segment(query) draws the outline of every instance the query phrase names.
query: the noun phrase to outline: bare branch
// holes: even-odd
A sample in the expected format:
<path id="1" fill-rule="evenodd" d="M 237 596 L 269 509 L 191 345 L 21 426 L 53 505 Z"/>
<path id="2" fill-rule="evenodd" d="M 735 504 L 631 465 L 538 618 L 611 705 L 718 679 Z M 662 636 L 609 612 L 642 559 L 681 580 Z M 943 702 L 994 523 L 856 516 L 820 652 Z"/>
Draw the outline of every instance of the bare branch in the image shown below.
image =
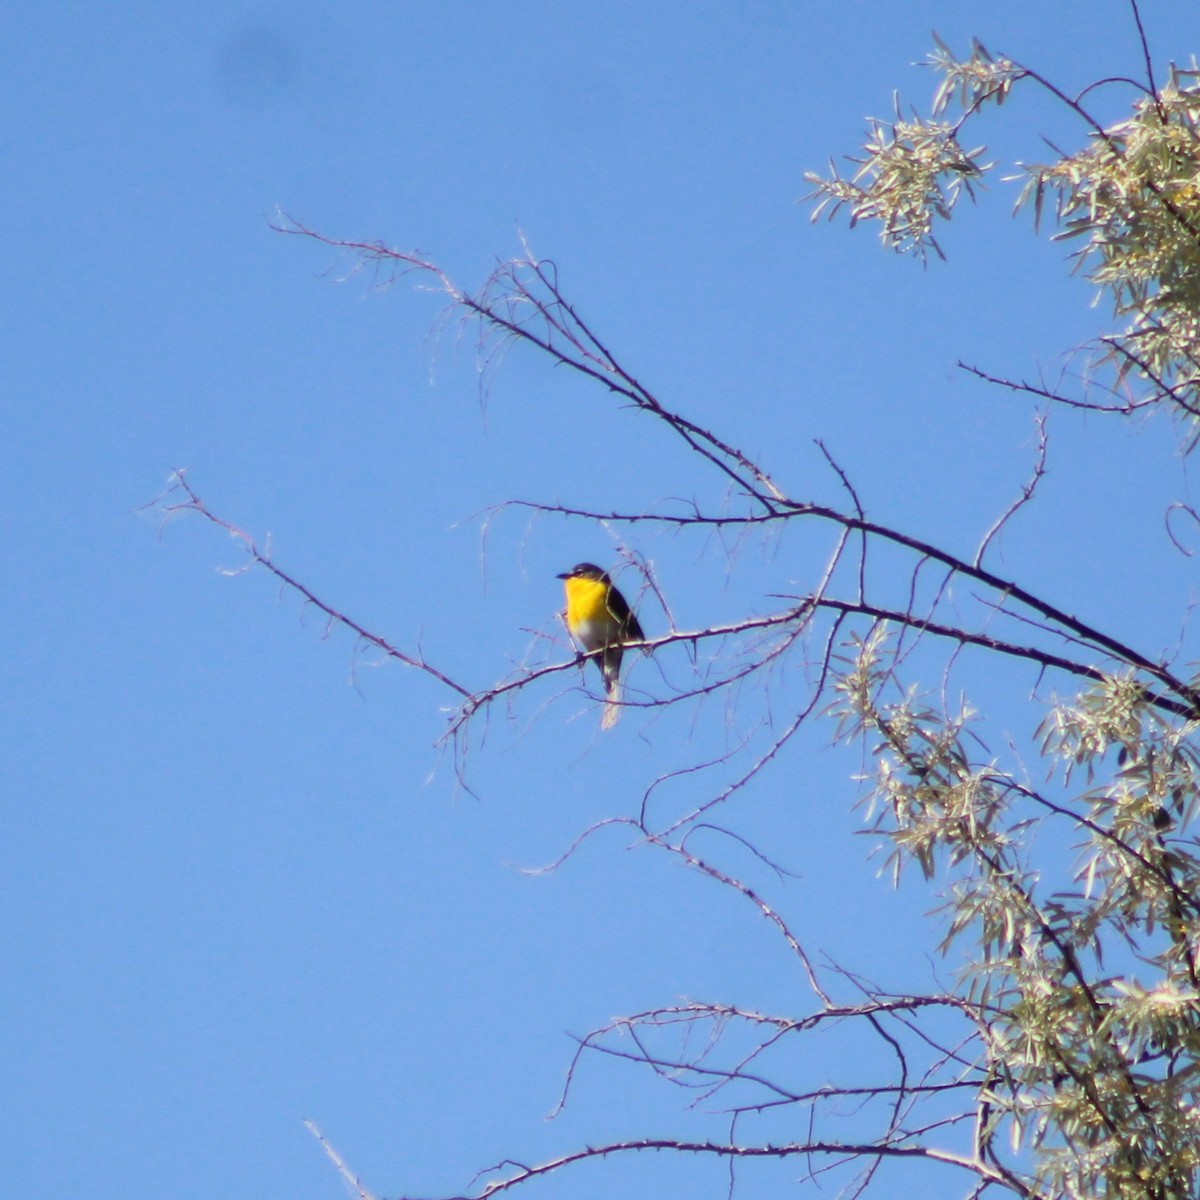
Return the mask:
<path id="1" fill-rule="evenodd" d="M 1035 418 L 1038 432 L 1038 452 L 1032 476 L 1022 489 L 1022 493 L 994 523 L 989 529 L 982 540 L 976 554 L 973 565 L 979 567 L 989 544 L 999 533 L 1016 512 L 1033 498 L 1038 484 L 1045 474 L 1047 447 L 1046 421 L 1044 415 L 1040 414 Z"/>
<path id="2" fill-rule="evenodd" d="M 421 657 L 405 653 L 379 635 L 367 629 L 359 623 L 316 595 L 303 583 L 277 565 L 272 559 L 268 550 L 262 550 L 250 534 L 215 514 L 191 487 L 184 470 L 177 470 L 172 476 L 168 491 L 151 503 L 169 515 L 184 511 L 195 512 L 239 542 L 253 564 L 264 568 L 278 579 L 285 587 L 301 596 L 305 602 L 324 614 L 331 625 L 347 629 L 361 642 L 375 647 L 388 657 L 404 665 L 424 672 L 464 698 L 469 699 L 473 693 Z M 171 496 L 181 492 L 185 498 L 176 502 Z"/>
<path id="3" fill-rule="evenodd" d="M 860 1143 L 828 1141 L 751 1145 L 665 1138 L 646 1138 L 606 1143 L 581 1149 L 535 1165 L 527 1165 L 510 1160 L 499 1163 L 487 1173 L 511 1169 L 509 1174 L 490 1182 L 477 1192 L 448 1197 L 443 1200 L 484 1200 L 540 1177 L 552 1175 L 579 1163 L 620 1155 L 659 1151 L 743 1159 L 785 1159 L 800 1156 L 837 1156 L 855 1158 L 878 1155 L 889 1158 L 927 1160 L 963 1168 L 992 1183 L 1007 1187 L 1024 1197 L 1032 1197 L 1036 1194 L 1027 1186 L 999 1171 L 990 1164 L 951 1151 L 917 1145 Z M 415 1200 L 407 1196 L 397 1200 Z"/>

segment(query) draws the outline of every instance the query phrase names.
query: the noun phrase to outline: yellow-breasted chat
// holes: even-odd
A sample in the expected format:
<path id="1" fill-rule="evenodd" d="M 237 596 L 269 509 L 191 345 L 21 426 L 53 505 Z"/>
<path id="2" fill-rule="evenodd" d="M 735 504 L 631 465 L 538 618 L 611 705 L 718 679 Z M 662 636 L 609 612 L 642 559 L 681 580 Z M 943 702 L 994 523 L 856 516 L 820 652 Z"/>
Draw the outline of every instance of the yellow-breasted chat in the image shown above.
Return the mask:
<path id="1" fill-rule="evenodd" d="M 601 727 L 610 729 L 619 716 L 619 674 L 625 643 L 645 640 L 643 630 L 624 596 L 613 584 L 609 574 L 595 564 L 584 562 L 557 576 L 563 580 L 567 603 L 566 620 L 570 634 L 586 653 L 593 653 L 605 685 L 607 700 Z"/>

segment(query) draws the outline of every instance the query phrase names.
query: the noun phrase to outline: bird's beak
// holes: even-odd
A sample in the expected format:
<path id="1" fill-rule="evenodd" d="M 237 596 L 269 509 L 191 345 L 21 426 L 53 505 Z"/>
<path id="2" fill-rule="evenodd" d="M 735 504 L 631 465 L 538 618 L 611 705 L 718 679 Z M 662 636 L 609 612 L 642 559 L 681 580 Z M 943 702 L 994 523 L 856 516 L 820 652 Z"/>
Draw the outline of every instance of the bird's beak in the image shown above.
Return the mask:
<path id="1" fill-rule="evenodd" d="M 569 573 L 561 573 L 555 576 L 559 579 L 565 580 L 571 577 Z"/>

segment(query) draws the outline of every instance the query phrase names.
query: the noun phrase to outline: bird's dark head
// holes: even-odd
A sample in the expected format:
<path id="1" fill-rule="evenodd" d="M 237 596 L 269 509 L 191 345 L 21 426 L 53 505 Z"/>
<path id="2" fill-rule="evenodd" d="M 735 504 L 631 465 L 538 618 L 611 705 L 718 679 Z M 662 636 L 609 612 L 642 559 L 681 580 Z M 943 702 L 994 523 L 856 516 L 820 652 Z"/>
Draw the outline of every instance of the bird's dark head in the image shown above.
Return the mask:
<path id="1" fill-rule="evenodd" d="M 558 574 L 557 578 L 565 580 L 575 578 L 589 579 L 599 582 L 610 582 L 608 574 L 597 565 L 587 562 L 583 562 L 574 566 L 570 571 Z"/>

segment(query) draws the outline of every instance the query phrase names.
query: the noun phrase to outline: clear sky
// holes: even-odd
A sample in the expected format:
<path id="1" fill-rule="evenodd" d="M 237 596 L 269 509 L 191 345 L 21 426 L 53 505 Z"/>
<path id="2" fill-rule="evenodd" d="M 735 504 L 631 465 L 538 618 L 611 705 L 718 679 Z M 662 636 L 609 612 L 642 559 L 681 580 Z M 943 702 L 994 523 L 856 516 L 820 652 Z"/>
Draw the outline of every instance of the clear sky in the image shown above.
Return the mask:
<path id="1" fill-rule="evenodd" d="M 0 1156 L 6 1193 L 100 1200 L 341 1196 L 344 1188 L 301 1122 L 312 1118 L 376 1194 L 449 1194 L 504 1155 L 536 1160 L 591 1140 L 687 1129 L 675 1098 L 613 1063 L 585 1068 L 566 1113 L 547 1125 L 577 1036 L 616 1015 L 689 995 L 796 1013 L 805 992 L 765 923 L 722 891 L 613 832 L 547 877 L 517 870 L 553 860 L 594 820 L 635 810 L 651 778 L 710 755 L 725 726 L 719 705 L 682 720 L 626 720 L 601 737 L 595 701 L 554 681 L 495 714 L 472 748 L 469 796 L 436 746 L 451 697 L 413 672 L 377 664 L 260 572 L 229 576 L 245 559 L 215 528 L 142 510 L 180 466 L 215 510 L 270 543 L 278 562 L 367 626 L 478 687 L 500 678 L 557 628 L 558 572 L 581 559 L 616 562 L 618 536 L 652 561 L 681 626 L 722 621 L 814 581 L 803 543 L 745 548 L 730 579 L 719 545 L 636 530 L 504 515 L 484 531 L 478 512 L 511 497 L 627 511 L 670 497 L 720 498 L 720 486 L 651 425 L 520 351 L 508 356 L 481 402 L 471 335 L 431 334 L 441 305 L 405 282 L 385 291 L 330 251 L 269 229 L 278 208 L 332 237 L 378 239 L 435 256 L 468 288 L 528 239 L 611 347 L 664 398 L 762 459 L 797 497 L 832 494 L 813 437 L 825 438 L 878 516 L 968 553 L 1029 472 L 1031 409 L 956 372 L 959 357 L 1014 375 L 1058 370 L 1060 353 L 1097 329 L 1089 294 L 999 185 L 944 238 L 951 262 L 927 268 L 884 254 L 871 230 L 809 224 L 804 173 L 857 146 L 867 115 L 889 115 L 893 88 L 923 106 L 935 80 L 919 69 L 934 30 L 959 49 L 974 35 L 1072 87 L 1142 66 L 1129 12 L 1121 0 L 904 2 L 227 4 L 14 4 L 0 16 L 0 222 L 6 319 L 0 327 L 3 728 L 0 860 Z M 1162 510 L 1188 486 L 1168 429 L 1056 420 L 1044 505 L 1005 535 L 1004 567 L 1155 651 L 1176 641 L 1191 568 L 1164 545 Z M 825 751 L 825 727 L 773 770 L 736 819 L 800 877 L 773 887 L 807 945 L 899 987 L 930 976 L 932 896 L 878 881 L 853 808 L 855 757 Z M 1149 0 L 1143 10 L 1159 69 L 1200 49 L 1195 0 Z M 721 1170 L 654 1161 L 623 1175 L 630 1195 L 724 1194 Z M 1079 139 L 1061 119 L 1017 98 L 1011 122 L 990 125 L 1003 152 L 1037 158 L 1036 128 Z M 611 1176 L 589 1169 L 561 1186 L 577 1196 L 611 1195 Z M 1037 720 L 1016 708 L 1017 737 Z"/>

